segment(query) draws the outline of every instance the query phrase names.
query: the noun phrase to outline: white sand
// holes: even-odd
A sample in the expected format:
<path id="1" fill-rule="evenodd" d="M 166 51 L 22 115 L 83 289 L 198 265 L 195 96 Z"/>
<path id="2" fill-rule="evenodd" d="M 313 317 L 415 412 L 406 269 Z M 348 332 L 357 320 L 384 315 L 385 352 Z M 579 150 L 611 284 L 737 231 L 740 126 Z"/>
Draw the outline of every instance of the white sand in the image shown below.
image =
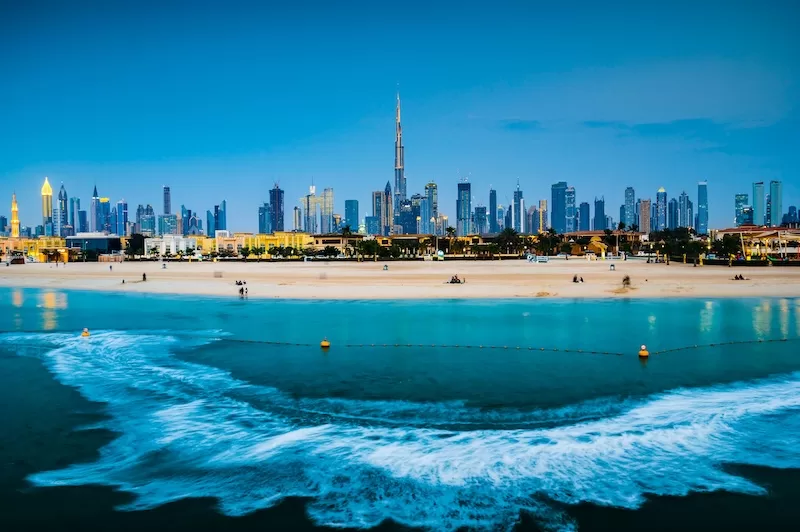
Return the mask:
<path id="1" fill-rule="evenodd" d="M 182 294 L 239 296 L 234 280 L 247 280 L 248 296 L 252 298 L 351 299 L 493 298 L 544 297 L 576 298 L 673 297 L 800 297 L 800 268 L 773 267 L 735 268 L 707 266 L 648 264 L 641 260 L 588 262 L 581 259 L 551 261 L 546 264 L 533 264 L 520 260 L 490 261 L 388 262 L 389 270 L 383 271 L 384 262 L 347 263 L 334 261 L 282 263 L 255 262 L 195 263 L 168 263 L 166 270 L 156 262 L 135 262 L 115 263 L 111 272 L 108 263 L 71 263 L 67 265 L 35 264 L 0 266 L 0 286 Z M 467 282 L 462 285 L 450 285 L 445 283 L 455 273 Z M 631 277 L 633 289 L 622 291 L 622 277 L 627 274 Z M 751 280 L 731 281 L 735 274 L 743 274 Z M 571 283 L 575 273 L 586 281 L 580 284 Z M 147 274 L 148 282 L 141 282 L 142 272 Z M 615 264 L 617 271 L 609 271 L 609 264 Z M 222 272 L 222 278 L 216 278 L 213 272 Z"/>

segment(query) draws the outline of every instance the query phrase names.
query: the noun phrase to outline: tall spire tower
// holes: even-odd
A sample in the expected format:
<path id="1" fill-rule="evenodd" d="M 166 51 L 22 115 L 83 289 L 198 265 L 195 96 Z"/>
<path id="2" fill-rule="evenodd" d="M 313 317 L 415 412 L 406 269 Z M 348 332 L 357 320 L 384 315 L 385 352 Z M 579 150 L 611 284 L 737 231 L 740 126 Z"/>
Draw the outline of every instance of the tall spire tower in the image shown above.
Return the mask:
<path id="1" fill-rule="evenodd" d="M 11 238 L 19 238 L 20 234 L 20 225 L 18 213 L 18 206 L 15 193 L 12 194 L 11 217 Z"/>
<path id="2" fill-rule="evenodd" d="M 404 173 L 404 149 L 402 141 L 401 108 L 399 90 L 397 94 L 396 113 L 396 129 L 395 152 L 395 169 L 394 192 L 394 199 L 393 204 L 395 216 L 400 212 L 400 203 L 407 199 L 406 180 Z"/>
<path id="3" fill-rule="evenodd" d="M 42 205 L 43 226 L 47 231 L 48 224 L 52 224 L 53 220 L 53 199 L 52 197 L 53 193 L 52 188 L 47 177 L 45 177 L 45 181 L 41 189 Z"/>

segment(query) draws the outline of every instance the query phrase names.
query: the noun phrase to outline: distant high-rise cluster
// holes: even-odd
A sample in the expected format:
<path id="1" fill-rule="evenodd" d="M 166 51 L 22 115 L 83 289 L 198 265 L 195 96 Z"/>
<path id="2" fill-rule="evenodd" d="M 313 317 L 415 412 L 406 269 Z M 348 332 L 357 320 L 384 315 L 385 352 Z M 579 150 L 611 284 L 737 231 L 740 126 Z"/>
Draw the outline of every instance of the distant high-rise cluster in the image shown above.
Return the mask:
<path id="1" fill-rule="evenodd" d="M 291 210 L 291 220 L 285 220 L 284 190 L 276 182 L 258 207 L 257 229 L 260 234 L 291 230 L 319 234 L 337 233 L 346 230 L 371 235 L 391 235 L 410 234 L 443 236 L 452 232 L 460 236 L 496 234 L 509 229 L 521 234 L 595 232 L 619 229 L 650 232 L 688 228 L 701 235 L 709 233 L 708 181 L 697 182 L 696 202 L 685 190 L 670 198 L 666 187 L 658 188 L 654 197 L 638 197 L 633 186 L 625 187 L 623 204 L 606 205 L 606 194 L 585 198 L 565 180 L 551 184 L 549 200 L 528 198 L 528 206 L 519 178 L 515 188 L 504 193 L 493 185 L 488 192 L 488 205 L 474 191 L 469 179 L 461 176 L 456 186 L 455 219 L 452 227 L 439 202 L 439 185 L 433 180 L 426 180 L 422 191 L 410 195 L 407 188 L 400 97 L 398 92 L 395 112 L 394 179 L 387 179 L 384 189 L 374 191 L 362 214 L 358 199 L 344 200 L 344 216 L 335 211 L 334 189 L 326 186 L 319 194 L 313 181 L 308 191 Z M 20 225 L 16 194 L 12 199 L 11 224 L 6 216 L 0 216 L 0 235 L 69 236 L 79 233 L 98 232 L 123 236 L 140 233 L 146 236 L 167 235 L 214 235 L 218 231 L 227 231 L 227 202 L 223 199 L 204 214 L 181 205 L 179 213 L 173 213 L 170 185 L 163 185 L 161 213 L 156 213 L 152 205 L 138 205 L 133 221 L 129 219 L 128 205 L 124 198 L 115 202 L 98 194 L 97 185 L 93 189 L 88 210 L 82 210 L 80 197 L 70 197 L 63 182 L 55 200 L 49 178 L 45 176 L 41 191 L 41 224 L 32 229 Z M 774 227 L 798 224 L 797 208 L 793 205 L 784 210 L 782 181 L 754 182 L 750 193 L 735 193 L 733 219 L 735 226 L 750 225 Z"/>

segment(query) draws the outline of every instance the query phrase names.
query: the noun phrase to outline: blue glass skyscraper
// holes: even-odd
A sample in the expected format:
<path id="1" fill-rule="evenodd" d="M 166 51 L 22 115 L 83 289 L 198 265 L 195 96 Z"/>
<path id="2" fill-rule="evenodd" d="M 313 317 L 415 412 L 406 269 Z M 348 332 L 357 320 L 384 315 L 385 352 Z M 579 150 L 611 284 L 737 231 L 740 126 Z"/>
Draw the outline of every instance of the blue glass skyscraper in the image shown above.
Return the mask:
<path id="1" fill-rule="evenodd" d="M 471 206 L 471 183 L 464 181 L 457 185 L 457 203 L 456 207 L 457 213 L 457 223 L 456 230 L 458 236 L 465 236 L 470 234 L 470 225 L 472 209 Z"/>
<path id="2" fill-rule="evenodd" d="M 782 181 L 770 181 L 770 214 L 769 225 L 773 227 L 777 227 L 781 225 L 783 216 L 782 197 Z"/>
<path id="3" fill-rule="evenodd" d="M 599 231 L 607 229 L 607 219 L 605 214 L 605 210 L 604 197 L 599 198 L 595 198 L 595 205 L 594 228 L 595 231 Z"/>
<path id="4" fill-rule="evenodd" d="M 575 232 L 577 229 L 577 219 L 576 200 L 576 196 L 574 187 L 568 187 L 565 191 L 565 216 L 566 214 L 565 232 Z"/>
<path id="5" fill-rule="evenodd" d="M 758 226 L 765 225 L 767 222 L 765 218 L 765 199 L 764 182 L 757 182 L 753 184 L 752 204 L 753 210 L 753 223 Z"/>
<path id="6" fill-rule="evenodd" d="M 657 190 L 655 209 L 655 231 L 664 231 L 667 227 L 667 194 L 664 188 L 662 187 Z"/>
<path id="7" fill-rule="evenodd" d="M 285 224 L 284 219 L 285 214 L 284 197 L 284 192 L 277 183 L 269 192 L 270 218 L 270 232 L 280 231 L 284 231 Z M 357 229 L 357 224 L 352 227 Z"/>
<path id="8" fill-rule="evenodd" d="M 745 216 L 744 218 L 745 209 L 749 204 L 749 195 L 745 193 L 735 194 L 735 211 L 734 222 L 736 227 L 742 226 L 745 222 Z"/>
<path id="9" fill-rule="evenodd" d="M 489 195 L 489 202 L 488 217 L 489 233 L 493 234 L 498 232 L 497 209 L 497 195 L 496 190 L 490 188 Z"/>
<path id="10" fill-rule="evenodd" d="M 635 191 L 633 187 L 627 187 L 625 190 L 625 216 L 622 220 L 628 228 L 636 224 L 637 214 Z"/>
<path id="11" fill-rule="evenodd" d="M 581 202 L 579 210 L 579 231 L 590 231 L 591 225 L 590 204 L 587 202 Z"/>
<path id="12" fill-rule="evenodd" d="M 518 181 L 517 188 L 513 194 L 513 204 L 512 217 L 514 231 L 522 232 L 524 224 L 523 219 L 525 215 L 522 204 L 523 198 L 523 194 Z"/>
<path id="13" fill-rule="evenodd" d="M 708 234 L 708 200 L 707 181 L 698 182 L 698 206 L 697 213 L 698 221 L 696 229 L 697 233 L 703 235 Z"/>
<path id="14" fill-rule="evenodd" d="M 353 233 L 357 232 L 359 225 L 359 205 L 357 200 L 345 200 L 345 225 L 348 226 Z"/>
<path id="15" fill-rule="evenodd" d="M 561 234 L 565 233 L 567 229 L 566 196 L 567 182 L 559 182 L 551 186 L 551 226 L 557 233 Z M 573 195 L 573 203 L 574 201 L 574 193 Z"/>

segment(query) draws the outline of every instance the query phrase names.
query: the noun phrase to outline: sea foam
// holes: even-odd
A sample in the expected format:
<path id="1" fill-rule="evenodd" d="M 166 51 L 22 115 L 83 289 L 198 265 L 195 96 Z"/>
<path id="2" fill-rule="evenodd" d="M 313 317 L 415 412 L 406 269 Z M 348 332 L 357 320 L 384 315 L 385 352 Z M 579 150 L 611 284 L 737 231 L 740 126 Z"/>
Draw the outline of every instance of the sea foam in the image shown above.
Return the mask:
<path id="1" fill-rule="evenodd" d="M 172 355 L 173 350 L 215 341 L 212 333 L 189 338 L 160 334 L 101 332 L 86 340 L 64 335 L 3 335 L 3 341 L 15 345 L 48 344 L 52 348 L 25 352 L 40 357 L 59 382 L 77 388 L 87 399 L 107 403 L 109 418 L 103 425 L 120 436 L 103 448 L 97 461 L 33 475 L 30 479 L 37 486 L 107 484 L 137 495 L 129 510 L 144 509 L 187 497 L 215 497 L 223 513 L 237 516 L 276 504 L 288 496 L 309 497 L 309 516 L 318 524 L 336 527 L 372 527 L 387 519 L 427 529 L 454 530 L 463 527 L 486 530 L 511 529 L 522 512 L 529 512 L 545 529 L 568 530 L 575 525 L 551 503 L 590 503 L 637 509 L 648 495 L 683 495 L 693 491 L 725 490 L 756 495 L 765 493 L 764 488 L 723 468 L 725 464 L 736 463 L 786 468 L 800 466 L 800 374 L 794 373 L 768 379 L 712 387 L 675 390 L 635 401 L 610 398 L 539 411 L 482 411 L 460 402 L 428 403 L 334 399 L 294 399 L 275 389 L 245 382 L 220 369 L 182 360 Z"/>

